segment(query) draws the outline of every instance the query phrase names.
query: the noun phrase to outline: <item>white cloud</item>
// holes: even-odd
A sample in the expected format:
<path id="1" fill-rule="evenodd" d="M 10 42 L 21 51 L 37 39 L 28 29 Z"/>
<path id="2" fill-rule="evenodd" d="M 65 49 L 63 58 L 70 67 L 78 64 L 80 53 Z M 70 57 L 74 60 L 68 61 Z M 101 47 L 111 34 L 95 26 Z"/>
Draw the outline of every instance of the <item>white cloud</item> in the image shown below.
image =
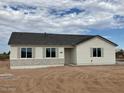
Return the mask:
<path id="1" fill-rule="evenodd" d="M 111 39 L 113 37 L 109 36 L 103 36 L 104 38 Z"/>
<path id="2" fill-rule="evenodd" d="M 85 34 L 85 33 L 89 32 L 88 28 L 102 29 L 103 28 L 122 28 L 124 27 L 124 23 L 122 22 L 120 22 L 114 19 L 113 18 L 114 15 L 119 15 L 124 16 L 123 5 L 124 7 L 124 0 L 25 0 L 0 0 L 0 39 L 3 41 L 0 41 L 1 42 L 3 42 L 7 44 L 8 39 L 11 33 L 16 31 L 18 32 L 22 31 L 39 32 L 60 33 L 69 33 L 74 34 L 81 33 Z M 67 14 L 64 12 L 68 12 L 68 11 L 73 8 L 77 8 L 85 11 L 78 13 L 78 14 L 74 12 L 68 13 Z M 20 7 L 20 9 L 18 10 L 13 10 L 12 7 L 12 5 L 15 9 L 16 5 Z M 54 12 L 56 13 L 52 14 L 50 13 L 51 9 L 52 9 L 56 10 Z M 30 9 L 32 6 L 37 8 L 35 9 Z M 62 13 L 65 13 L 65 15 L 61 16 Z M 1 45 L 0 45 L 1 48 L 3 46 Z"/>

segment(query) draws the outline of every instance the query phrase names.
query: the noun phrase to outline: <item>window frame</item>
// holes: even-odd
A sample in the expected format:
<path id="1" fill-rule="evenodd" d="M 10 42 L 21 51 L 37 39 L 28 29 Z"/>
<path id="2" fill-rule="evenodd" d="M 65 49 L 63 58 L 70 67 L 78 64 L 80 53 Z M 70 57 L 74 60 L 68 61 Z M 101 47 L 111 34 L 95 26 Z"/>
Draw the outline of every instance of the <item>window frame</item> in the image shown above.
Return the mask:
<path id="1" fill-rule="evenodd" d="M 45 49 L 45 53 L 42 55 L 45 55 L 45 58 L 48 59 L 53 59 L 58 58 L 57 53 L 57 48 L 53 47 L 46 47 Z M 50 49 L 50 57 L 47 57 L 46 50 L 49 49 Z M 52 57 L 52 49 L 55 49 L 55 57 Z"/>
<path id="2" fill-rule="evenodd" d="M 104 56 L 103 52 L 104 54 L 103 48 L 95 48 L 91 48 L 91 52 L 90 50 L 91 53 L 91 57 L 97 58 L 95 57 L 99 58 L 104 57 Z M 100 57 L 99 54 L 99 49 L 100 49 Z M 96 53 L 95 54 L 94 56 L 94 49 Z"/>
<path id="3" fill-rule="evenodd" d="M 21 47 L 20 50 L 20 59 L 33 59 L 33 48 L 27 47 Z M 26 51 L 26 57 L 22 57 L 22 49 L 26 49 L 25 53 Z M 28 57 L 28 49 L 31 49 L 31 57 Z"/>

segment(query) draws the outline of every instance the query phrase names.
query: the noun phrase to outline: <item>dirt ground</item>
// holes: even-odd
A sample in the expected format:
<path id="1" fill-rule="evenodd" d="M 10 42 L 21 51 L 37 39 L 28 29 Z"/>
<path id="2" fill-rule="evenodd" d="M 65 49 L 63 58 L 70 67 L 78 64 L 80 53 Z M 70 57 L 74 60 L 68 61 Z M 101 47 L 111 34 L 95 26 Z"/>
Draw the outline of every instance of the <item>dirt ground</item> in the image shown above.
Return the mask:
<path id="1" fill-rule="evenodd" d="M 0 93 L 124 93 L 124 65 L 120 66 L 119 65 L 115 66 L 89 66 L 71 67 L 67 66 L 63 67 L 55 67 L 38 69 L 20 70 L 12 70 L 8 69 L 8 62 L 0 62 Z"/>

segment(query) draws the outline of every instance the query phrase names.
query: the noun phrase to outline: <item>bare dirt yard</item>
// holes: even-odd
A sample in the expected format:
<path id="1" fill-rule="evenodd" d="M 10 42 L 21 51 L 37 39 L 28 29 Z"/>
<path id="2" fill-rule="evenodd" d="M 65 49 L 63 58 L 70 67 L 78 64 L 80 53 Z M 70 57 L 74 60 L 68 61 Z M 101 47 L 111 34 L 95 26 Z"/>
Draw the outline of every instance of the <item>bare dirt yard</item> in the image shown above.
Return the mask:
<path id="1" fill-rule="evenodd" d="M 0 62 L 0 93 L 124 93 L 124 65 L 120 66 L 119 65 L 115 66 L 89 66 L 71 67 L 67 66 L 63 67 L 55 67 L 38 69 L 20 70 L 10 70 L 8 67 L 8 62 L 4 61 L 6 62 Z"/>

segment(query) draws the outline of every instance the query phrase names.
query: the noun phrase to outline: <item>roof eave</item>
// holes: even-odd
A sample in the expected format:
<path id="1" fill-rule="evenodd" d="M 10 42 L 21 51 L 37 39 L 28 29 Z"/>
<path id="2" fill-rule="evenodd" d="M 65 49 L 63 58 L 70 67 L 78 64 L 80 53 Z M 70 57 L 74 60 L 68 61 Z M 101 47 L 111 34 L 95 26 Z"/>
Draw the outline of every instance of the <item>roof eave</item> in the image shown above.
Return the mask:
<path id="1" fill-rule="evenodd" d="M 75 44 L 75 45 L 79 45 L 78 44 L 86 42 L 92 39 L 98 37 L 96 38 L 100 38 L 106 41 L 112 45 L 116 47 L 119 46 L 117 44 L 103 37 L 99 35 L 97 35 L 85 41 L 81 41 Z"/>
<path id="2" fill-rule="evenodd" d="M 119 45 L 115 43 L 99 35 L 96 35 L 96 37 L 100 38 L 106 41 L 112 45 L 116 47 Z"/>

